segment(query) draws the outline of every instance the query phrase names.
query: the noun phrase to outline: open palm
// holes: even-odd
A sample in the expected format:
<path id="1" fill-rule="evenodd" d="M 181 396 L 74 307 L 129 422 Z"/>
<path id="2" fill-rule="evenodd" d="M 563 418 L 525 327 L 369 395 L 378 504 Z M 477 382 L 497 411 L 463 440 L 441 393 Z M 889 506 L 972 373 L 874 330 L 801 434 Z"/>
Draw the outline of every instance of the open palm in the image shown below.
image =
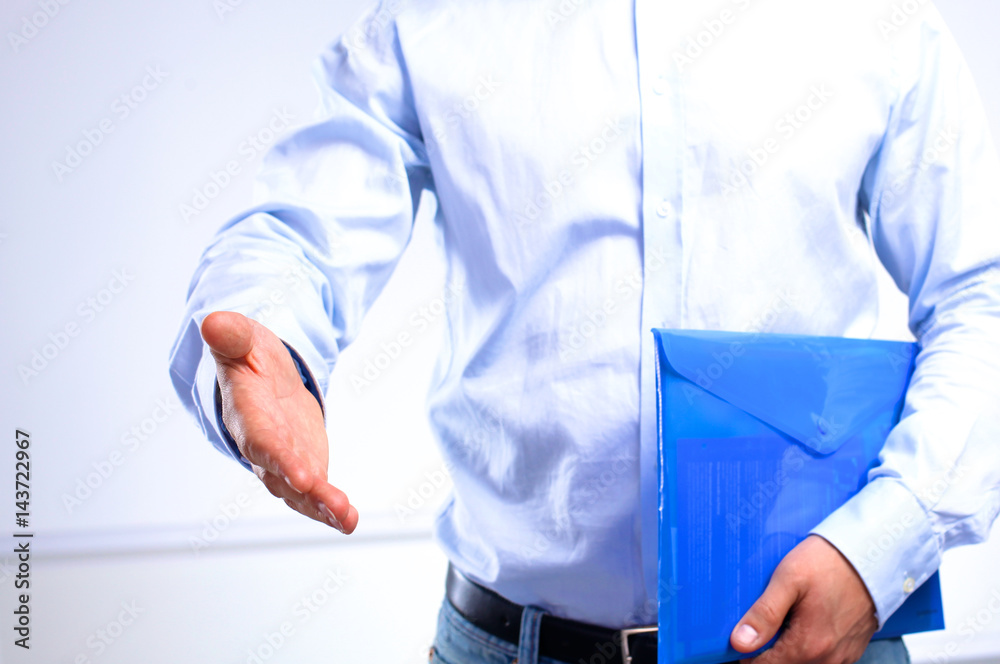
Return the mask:
<path id="1" fill-rule="evenodd" d="M 204 319 L 201 332 L 216 361 L 218 379 L 222 397 L 222 418 L 242 454 L 269 491 L 298 512 L 329 525 L 346 534 L 353 532 L 358 520 L 357 510 L 350 504 L 345 494 L 328 482 L 329 447 L 321 409 L 316 399 L 303 384 L 293 359 L 280 339 L 263 325 L 235 312 L 214 312 Z"/>

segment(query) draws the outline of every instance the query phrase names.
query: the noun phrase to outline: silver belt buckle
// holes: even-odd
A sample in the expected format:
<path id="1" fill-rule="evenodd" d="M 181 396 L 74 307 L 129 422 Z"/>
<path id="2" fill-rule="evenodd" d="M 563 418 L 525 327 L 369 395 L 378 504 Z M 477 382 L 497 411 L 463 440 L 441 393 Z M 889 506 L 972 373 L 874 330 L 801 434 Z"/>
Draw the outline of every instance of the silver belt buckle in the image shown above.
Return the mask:
<path id="1" fill-rule="evenodd" d="M 632 664 L 632 657 L 629 650 L 629 638 L 634 635 L 645 633 L 657 632 L 659 627 L 655 626 L 649 626 L 629 628 L 620 630 L 621 651 L 623 664 Z"/>

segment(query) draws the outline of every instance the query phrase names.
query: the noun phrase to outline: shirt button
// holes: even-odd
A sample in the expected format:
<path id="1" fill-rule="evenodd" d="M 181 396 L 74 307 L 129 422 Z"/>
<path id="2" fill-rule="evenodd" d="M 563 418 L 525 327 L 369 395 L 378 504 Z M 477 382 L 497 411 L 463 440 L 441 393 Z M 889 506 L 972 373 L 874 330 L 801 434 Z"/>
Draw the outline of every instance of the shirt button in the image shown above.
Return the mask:
<path id="1" fill-rule="evenodd" d="M 913 592 L 915 588 L 915 580 L 911 577 L 908 576 L 904 581 L 903 586 L 903 590 L 905 594 L 909 594 Z"/>
<path id="2" fill-rule="evenodd" d="M 668 86 L 666 78 L 662 76 L 659 76 L 654 83 L 653 88 L 654 93 L 658 95 L 662 95 L 666 93 L 668 89 Z"/>
<path id="3" fill-rule="evenodd" d="M 671 203 L 666 200 L 662 200 L 656 208 L 656 212 L 658 216 L 665 219 L 674 217 L 674 209 Z"/>

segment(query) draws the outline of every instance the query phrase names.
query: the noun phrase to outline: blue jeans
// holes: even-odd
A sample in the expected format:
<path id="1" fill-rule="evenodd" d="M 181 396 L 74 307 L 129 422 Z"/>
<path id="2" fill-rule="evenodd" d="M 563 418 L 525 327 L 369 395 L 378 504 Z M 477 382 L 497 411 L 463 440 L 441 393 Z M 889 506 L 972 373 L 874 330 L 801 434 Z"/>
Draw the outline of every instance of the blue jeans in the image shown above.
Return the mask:
<path id="1" fill-rule="evenodd" d="M 430 657 L 431 664 L 524 664 L 576 664 L 538 656 L 537 648 L 539 623 L 542 613 L 530 606 L 523 612 L 521 630 L 522 638 L 520 644 L 512 644 L 491 635 L 474 626 L 458 613 L 446 599 L 439 612 L 436 636 Z M 872 641 L 858 664 L 910 664 L 910 657 L 901 638 Z M 620 661 L 617 657 L 607 664 L 616 664 Z"/>

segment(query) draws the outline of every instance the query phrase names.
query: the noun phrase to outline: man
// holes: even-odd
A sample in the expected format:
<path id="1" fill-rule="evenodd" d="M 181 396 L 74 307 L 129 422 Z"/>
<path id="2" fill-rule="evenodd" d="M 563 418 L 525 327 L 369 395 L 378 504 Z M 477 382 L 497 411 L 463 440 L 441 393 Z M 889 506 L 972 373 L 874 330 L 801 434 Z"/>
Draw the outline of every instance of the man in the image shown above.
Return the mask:
<path id="1" fill-rule="evenodd" d="M 455 297 L 448 302 L 448 342 L 429 401 L 431 419 L 456 488 L 437 525 L 437 536 L 453 566 L 433 656 L 438 661 L 595 661 L 620 645 L 615 629 L 656 623 L 656 444 L 652 326 L 867 337 L 877 320 L 876 256 L 910 298 L 910 326 L 922 344 L 904 411 L 864 489 L 816 528 L 779 566 L 763 596 L 732 631 L 733 648 L 752 653 L 786 625 L 776 644 L 754 660 L 760 664 L 906 661 L 901 640 L 867 644 L 873 633 L 938 566 L 945 548 L 984 539 L 1000 507 L 995 415 L 1000 398 L 1000 234 L 994 232 L 999 168 L 973 84 L 952 39 L 931 3 L 755 1 L 695 3 L 483 0 L 465 3 L 417 0 L 380 5 L 320 57 L 316 70 L 326 118 L 284 140 L 265 159 L 258 206 L 228 223 L 202 258 L 172 362 L 174 385 L 214 443 L 249 467 L 293 509 L 349 534 L 360 517 L 345 495 L 327 482 L 328 454 L 321 399 L 340 349 L 350 342 L 408 242 L 417 203 L 424 189 L 437 195 L 437 225 Z M 245 317 L 273 291 L 282 294 L 262 324 Z M 630 641 L 640 661 L 651 661 L 648 634 Z"/>

